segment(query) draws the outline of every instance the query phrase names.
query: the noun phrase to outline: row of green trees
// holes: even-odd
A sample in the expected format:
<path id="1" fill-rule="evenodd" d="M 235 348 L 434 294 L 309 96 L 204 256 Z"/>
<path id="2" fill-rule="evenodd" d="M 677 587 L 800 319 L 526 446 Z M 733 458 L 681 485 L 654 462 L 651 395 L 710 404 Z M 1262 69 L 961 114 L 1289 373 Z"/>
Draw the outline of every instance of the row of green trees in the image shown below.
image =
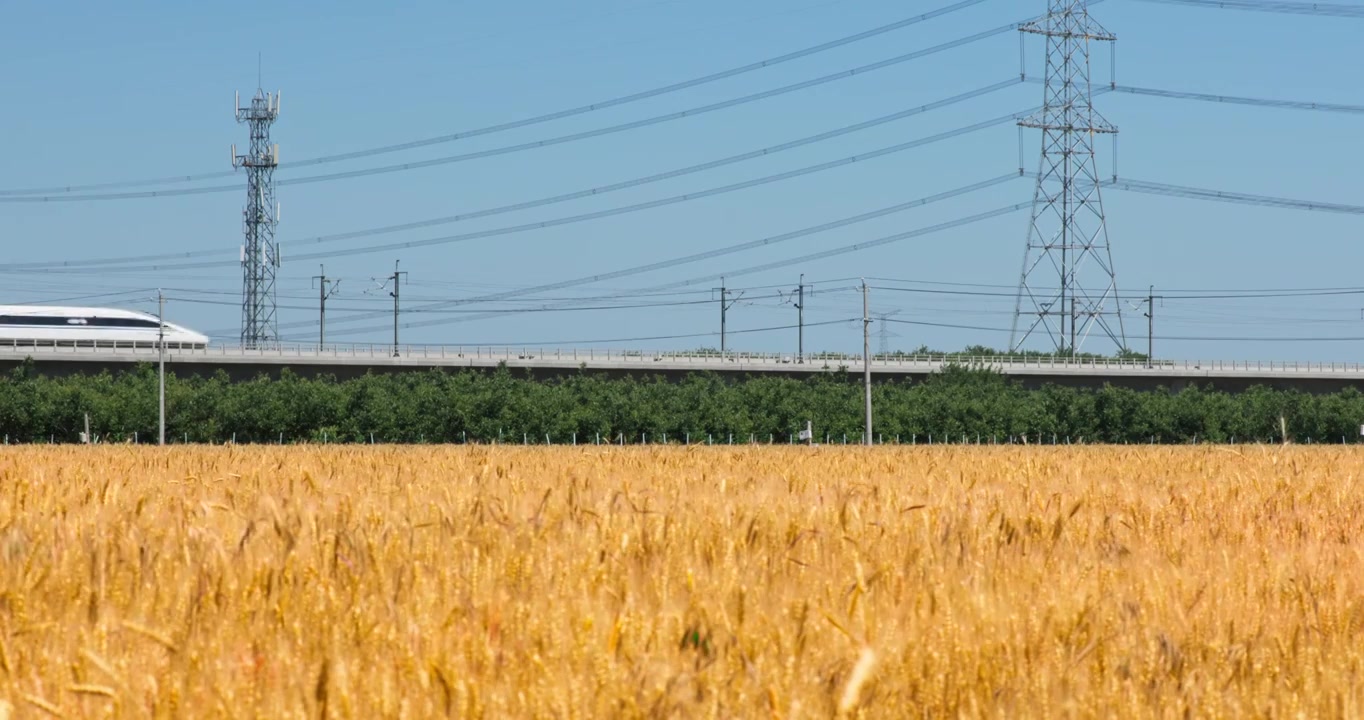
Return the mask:
<path id="1" fill-rule="evenodd" d="M 175 442 L 303 442 L 523 442 L 593 442 L 597 437 L 634 442 L 729 440 L 787 441 L 810 420 L 818 438 L 859 438 L 863 429 L 860 376 L 833 372 L 805 379 L 758 377 L 737 380 L 701 373 L 681 380 L 614 378 L 577 372 L 551 381 L 533 380 L 504 369 L 493 372 L 470 371 L 367 375 L 356 379 L 306 378 L 284 371 L 281 376 L 234 383 L 224 375 L 167 379 L 168 434 Z M 1050 386 L 1030 391 L 994 372 L 956 367 L 921 382 L 888 382 L 874 387 L 875 428 L 882 437 L 907 443 L 1011 440 L 1125 443 L 1249 442 L 1281 440 L 1280 417 L 1292 440 L 1353 443 L 1364 414 L 1364 395 L 1352 389 L 1328 396 L 1258 388 L 1236 394 L 1194 387 L 1175 393 L 1135 391 L 1110 387 L 1094 390 Z M 78 442 L 88 414 L 92 432 L 110 441 L 154 439 L 158 426 L 156 372 L 148 366 L 117 375 L 46 377 L 22 366 L 0 380 L 0 432 L 8 442 Z"/>

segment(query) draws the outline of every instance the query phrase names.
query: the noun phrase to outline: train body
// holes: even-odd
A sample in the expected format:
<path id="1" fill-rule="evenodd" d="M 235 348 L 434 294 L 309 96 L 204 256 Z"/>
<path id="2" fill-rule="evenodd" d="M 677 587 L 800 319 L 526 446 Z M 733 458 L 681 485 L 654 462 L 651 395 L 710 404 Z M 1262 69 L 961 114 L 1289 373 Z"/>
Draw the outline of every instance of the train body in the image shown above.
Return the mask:
<path id="1" fill-rule="evenodd" d="M 157 316 L 142 312 L 112 308 L 0 305 L 0 346 L 45 346 L 131 348 L 155 348 L 160 330 Z M 209 337 L 184 327 L 166 322 L 164 326 L 164 342 L 167 349 L 201 349 L 207 346 Z"/>

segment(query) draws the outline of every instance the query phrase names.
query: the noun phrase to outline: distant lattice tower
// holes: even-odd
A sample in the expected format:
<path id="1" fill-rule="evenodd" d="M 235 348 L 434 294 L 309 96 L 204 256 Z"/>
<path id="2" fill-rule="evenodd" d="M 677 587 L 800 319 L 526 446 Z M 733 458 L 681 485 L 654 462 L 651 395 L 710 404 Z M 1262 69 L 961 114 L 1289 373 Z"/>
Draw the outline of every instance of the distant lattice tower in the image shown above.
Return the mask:
<path id="1" fill-rule="evenodd" d="M 276 274 L 280 264 L 279 247 L 275 240 L 275 229 L 278 221 L 279 209 L 275 199 L 273 172 L 278 164 L 278 144 L 271 144 L 270 129 L 280 111 L 280 97 L 278 93 L 270 94 L 258 89 L 248 106 L 241 107 L 238 96 L 236 114 L 237 122 L 249 124 L 250 144 L 246 154 L 238 155 L 234 145 L 232 152 L 233 166 L 247 169 L 248 191 L 247 205 L 243 213 L 245 241 L 241 253 L 243 275 L 241 343 L 247 347 L 268 345 L 278 341 L 275 292 Z"/>
<path id="2" fill-rule="evenodd" d="M 1047 45 L 1043 109 L 1021 122 L 1019 126 L 1042 130 L 1041 158 L 1010 340 L 1010 350 L 1018 350 L 1033 334 L 1046 334 L 1058 352 L 1077 351 L 1093 331 L 1108 337 L 1120 349 L 1127 348 L 1094 151 L 1095 135 L 1118 132 L 1093 108 L 1090 78 L 1090 42 L 1117 40 L 1088 15 L 1087 0 L 1050 0 L 1048 17 L 1019 27 L 1022 32 L 1044 36 Z"/>

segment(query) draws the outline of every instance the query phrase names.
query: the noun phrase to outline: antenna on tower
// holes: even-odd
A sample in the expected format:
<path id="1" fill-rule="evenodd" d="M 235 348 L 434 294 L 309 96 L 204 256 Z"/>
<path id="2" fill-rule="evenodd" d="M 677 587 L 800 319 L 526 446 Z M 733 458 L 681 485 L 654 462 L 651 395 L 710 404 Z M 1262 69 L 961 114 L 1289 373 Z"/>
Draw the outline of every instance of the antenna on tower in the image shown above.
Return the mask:
<path id="1" fill-rule="evenodd" d="M 245 154 L 238 155 L 234 144 L 232 151 L 233 167 L 247 169 L 248 203 L 243 213 L 245 242 L 242 249 L 242 266 L 243 274 L 241 343 L 246 347 L 253 348 L 278 341 L 275 294 L 276 275 L 280 262 L 280 251 L 274 236 L 279 217 L 279 206 L 275 200 L 273 172 L 278 164 L 278 145 L 271 142 L 270 129 L 280 110 L 275 97 L 258 89 L 247 106 L 242 106 L 237 93 L 236 120 L 249 126 L 250 144 Z"/>
<path id="2" fill-rule="evenodd" d="M 1045 18 L 1019 26 L 1022 33 L 1042 35 L 1047 43 L 1043 109 L 1019 123 L 1020 127 L 1042 129 L 1042 151 L 1010 339 L 1010 351 L 1017 351 L 1034 333 L 1048 336 L 1058 352 L 1076 352 L 1091 332 L 1098 330 L 1122 349 L 1127 347 L 1094 150 L 1096 134 L 1116 134 L 1118 130 L 1093 109 L 1090 75 L 1090 42 L 1116 42 L 1116 38 L 1088 15 L 1088 0 L 1049 0 L 1049 13 Z"/>

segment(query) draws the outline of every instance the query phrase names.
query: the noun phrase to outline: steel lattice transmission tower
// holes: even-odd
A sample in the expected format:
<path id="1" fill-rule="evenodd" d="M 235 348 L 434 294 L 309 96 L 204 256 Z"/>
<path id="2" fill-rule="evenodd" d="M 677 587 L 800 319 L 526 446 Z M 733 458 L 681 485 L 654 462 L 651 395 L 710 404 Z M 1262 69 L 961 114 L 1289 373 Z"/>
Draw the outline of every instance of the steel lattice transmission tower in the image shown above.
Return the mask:
<path id="1" fill-rule="evenodd" d="M 1094 149 L 1096 135 L 1116 134 L 1118 130 L 1093 109 L 1090 76 L 1090 44 L 1095 41 L 1113 42 L 1117 39 L 1088 15 L 1087 0 L 1050 0 L 1048 17 L 1020 26 L 1021 32 L 1044 36 L 1046 44 L 1045 90 L 1042 110 L 1019 123 L 1020 127 L 1042 129 L 1042 152 L 1011 334 L 1010 349 L 1015 351 L 1034 334 L 1048 335 L 1058 352 L 1076 352 L 1092 331 L 1104 334 L 1121 349 L 1127 349 Z"/>
<path id="2" fill-rule="evenodd" d="M 275 240 L 275 230 L 278 220 L 278 206 L 275 200 L 273 173 L 278 163 L 278 144 L 271 144 L 270 129 L 280 110 L 279 93 L 270 94 L 258 89 L 248 106 L 241 106 L 237 99 L 236 120 L 249 125 L 250 145 L 246 154 L 238 155 L 234 144 L 232 152 L 233 166 L 247 169 L 248 202 L 243 213 L 245 241 L 241 253 L 243 275 L 241 343 L 247 347 L 257 347 L 278 341 L 275 294 L 276 274 L 280 264 L 279 247 Z"/>

